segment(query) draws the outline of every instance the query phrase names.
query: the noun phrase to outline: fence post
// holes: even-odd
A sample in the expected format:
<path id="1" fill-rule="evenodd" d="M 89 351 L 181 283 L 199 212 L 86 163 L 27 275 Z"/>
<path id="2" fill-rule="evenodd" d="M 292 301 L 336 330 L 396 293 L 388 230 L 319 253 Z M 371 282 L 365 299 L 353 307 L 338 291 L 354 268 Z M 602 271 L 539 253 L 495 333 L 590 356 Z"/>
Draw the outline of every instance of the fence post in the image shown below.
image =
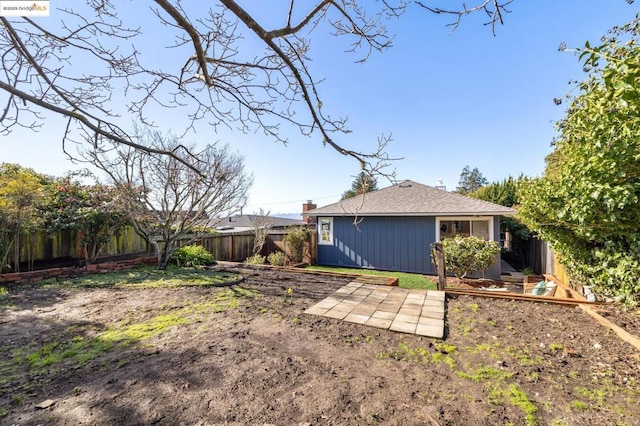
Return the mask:
<path id="1" fill-rule="evenodd" d="M 445 256 L 443 247 L 441 242 L 437 242 L 430 245 L 432 256 L 437 268 L 438 276 L 437 290 L 444 291 L 446 286 L 446 273 Z"/>

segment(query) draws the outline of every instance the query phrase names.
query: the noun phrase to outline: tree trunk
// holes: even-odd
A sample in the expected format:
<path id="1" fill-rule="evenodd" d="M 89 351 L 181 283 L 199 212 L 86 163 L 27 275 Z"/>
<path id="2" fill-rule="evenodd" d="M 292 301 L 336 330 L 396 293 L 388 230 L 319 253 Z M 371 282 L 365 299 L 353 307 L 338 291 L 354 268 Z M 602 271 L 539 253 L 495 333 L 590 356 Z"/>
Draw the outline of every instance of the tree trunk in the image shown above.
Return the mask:
<path id="1" fill-rule="evenodd" d="M 155 246 L 158 262 L 158 270 L 167 270 L 167 265 L 170 259 L 171 255 L 169 248 L 169 245 L 164 242 L 154 241 L 153 244 Z"/>

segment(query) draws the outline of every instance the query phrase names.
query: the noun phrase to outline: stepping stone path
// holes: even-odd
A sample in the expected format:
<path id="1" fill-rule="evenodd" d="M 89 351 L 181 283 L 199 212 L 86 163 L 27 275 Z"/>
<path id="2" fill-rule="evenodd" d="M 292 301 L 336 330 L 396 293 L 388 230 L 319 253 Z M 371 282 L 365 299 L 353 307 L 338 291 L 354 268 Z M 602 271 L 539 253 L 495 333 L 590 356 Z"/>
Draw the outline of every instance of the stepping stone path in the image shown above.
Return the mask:
<path id="1" fill-rule="evenodd" d="M 399 332 L 439 338 L 444 336 L 444 307 L 445 295 L 444 291 L 409 289 L 371 284 L 354 281 L 336 291 L 330 296 L 305 311 L 306 314 L 317 315 Z"/>

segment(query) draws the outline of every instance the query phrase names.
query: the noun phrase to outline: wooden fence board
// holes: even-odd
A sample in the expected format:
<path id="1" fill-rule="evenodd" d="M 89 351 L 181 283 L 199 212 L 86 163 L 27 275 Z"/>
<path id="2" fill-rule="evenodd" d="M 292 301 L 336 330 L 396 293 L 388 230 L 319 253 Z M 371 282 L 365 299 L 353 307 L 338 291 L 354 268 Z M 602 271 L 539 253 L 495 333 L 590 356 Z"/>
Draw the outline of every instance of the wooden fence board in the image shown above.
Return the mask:
<path id="1" fill-rule="evenodd" d="M 73 231 L 64 231 L 50 236 L 44 233 L 39 233 L 29 236 L 25 236 L 21 242 L 20 262 L 35 261 L 49 261 L 65 258 L 83 259 L 78 235 Z M 191 243 L 203 246 L 213 255 L 216 260 L 226 261 L 243 262 L 253 254 L 254 235 L 252 231 L 237 233 L 218 233 L 205 235 L 197 238 Z M 103 250 L 101 257 L 132 254 L 149 251 L 151 247 L 134 231 L 133 227 L 126 227 L 117 235 L 112 236 L 111 240 Z M 288 232 L 287 230 L 274 230 L 269 234 L 261 253 L 265 257 L 275 251 L 282 251 L 288 254 L 287 248 L 284 242 L 284 238 Z M 310 263 L 315 263 L 316 256 L 315 243 L 316 234 L 312 232 L 310 241 L 307 245 L 305 252 L 305 262 Z M 182 241 L 186 244 L 194 236 L 186 236 Z"/>

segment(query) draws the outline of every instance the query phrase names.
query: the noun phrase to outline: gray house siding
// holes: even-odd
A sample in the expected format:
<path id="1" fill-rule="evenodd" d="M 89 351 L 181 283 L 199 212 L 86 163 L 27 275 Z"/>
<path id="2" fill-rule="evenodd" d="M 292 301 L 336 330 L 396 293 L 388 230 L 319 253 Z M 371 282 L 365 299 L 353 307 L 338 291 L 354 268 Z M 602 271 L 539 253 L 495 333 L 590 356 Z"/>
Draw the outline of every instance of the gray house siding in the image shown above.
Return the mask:
<path id="1" fill-rule="evenodd" d="M 486 272 L 485 270 L 485 276 L 488 278 L 495 279 L 499 280 L 501 276 L 501 254 L 498 254 L 494 263 Z M 493 219 L 493 227 L 494 233 L 493 240 L 499 243 L 500 241 L 500 216 L 495 216 Z"/>
<path id="2" fill-rule="evenodd" d="M 430 274 L 437 274 L 430 258 L 430 244 L 435 241 L 435 217 L 428 216 L 390 217 L 359 217 L 360 223 L 355 227 L 353 217 L 333 217 L 333 245 L 317 245 L 317 263 L 321 265 L 344 267 L 362 268 Z M 494 264 L 483 274 L 488 278 L 499 279 L 501 271 L 500 266 L 500 255 L 498 255 Z M 500 217 L 496 215 L 493 219 L 494 241 L 500 241 Z"/>
<path id="3" fill-rule="evenodd" d="M 434 267 L 430 260 L 429 250 L 430 244 L 435 240 L 435 217 L 361 217 L 358 226 L 354 226 L 353 217 L 333 217 L 333 245 L 318 245 L 318 253 L 317 262 L 322 265 L 376 269 L 431 274 L 435 273 Z"/>

